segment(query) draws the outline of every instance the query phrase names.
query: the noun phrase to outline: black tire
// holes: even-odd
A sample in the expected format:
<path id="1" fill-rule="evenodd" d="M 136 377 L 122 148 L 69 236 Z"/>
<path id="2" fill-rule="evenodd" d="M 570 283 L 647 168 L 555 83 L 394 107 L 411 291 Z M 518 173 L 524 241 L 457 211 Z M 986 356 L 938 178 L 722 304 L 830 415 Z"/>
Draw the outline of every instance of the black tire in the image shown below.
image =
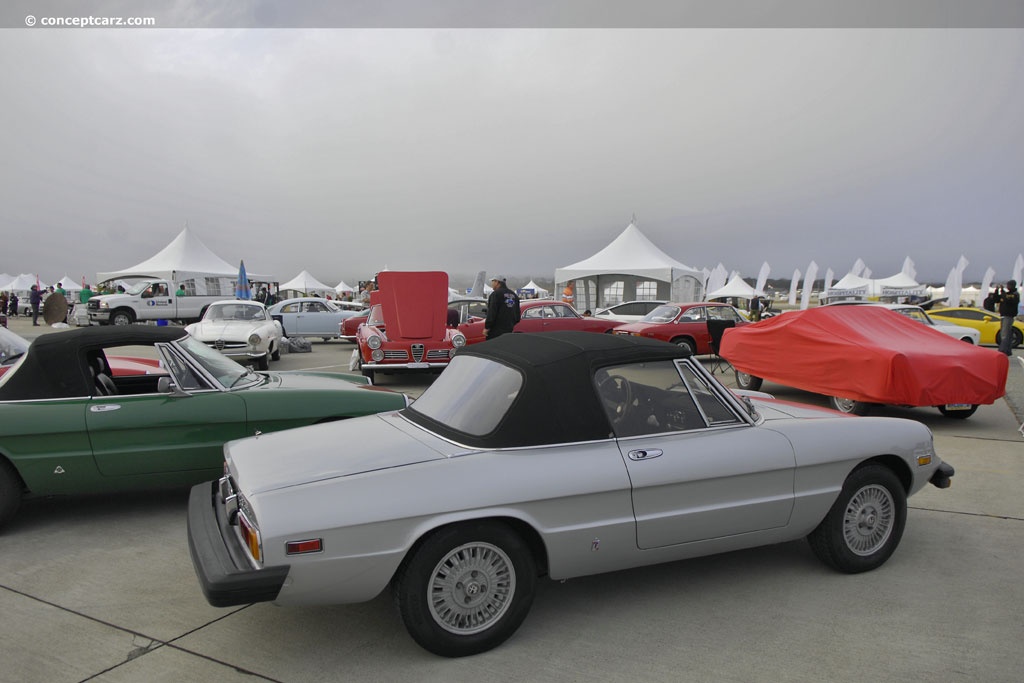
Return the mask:
<path id="1" fill-rule="evenodd" d="M 129 309 L 117 309 L 110 315 L 109 324 L 115 326 L 122 326 L 131 325 L 135 319 L 133 312 Z"/>
<path id="2" fill-rule="evenodd" d="M 842 413 L 862 416 L 867 415 L 870 411 L 871 404 L 869 403 L 834 396 L 829 398 L 832 408 Z"/>
<path id="3" fill-rule="evenodd" d="M 697 354 L 696 344 L 692 339 L 680 337 L 672 340 L 671 343 L 675 344 L 678 346 L 685 347 L 689 349 L 692 356 L 696 356 Z"/>
<path id="4" fill-rule="evenodd" d="M 21 479 L 14 467 L 7 461 L 0 457 L 0 529 L 12 519 L 20 506 L 23 490 Z"/>
<path id="5" fill-rule="evenodd" d="M 275 344 L 271 353 L 271 360 L 275 361 L 279 361 L 281 357 L 280 348 L 279 344 Z"/>
<path id="6" fill-rule="evenodd" d="M 255 365 L 257 370 L 264 371 L 269 370 L 269 357 L 267 354 L 255 359 Z"/>
<path id="7" fill-rule="evenodd" d="M 742 390 L 757 391 L 760 389 L 763 383 L 763 379 L 735 369 L 735 378 L 737 387 Z"/>
<path id="8" fill-rule="evenodd" d="M 1012 328 L 1012 347 L 1015 348 L 1020 347 L 1024 341 L 1024 334 L 1020 330 L 1016 328 Z"/>
<path id="9" fill-rule="evenodd" d="M 906 522 L 906 494 L 898 477 L 886 467 L 874 463 L 857 468 L 848 476 L 838 497 L 824 519 L 807 538 L 814 553 L 827 566 L 844 573 L 859 573 L 875 569 L 887 561 L 899 544 Z"/>
<path id="10" fill-rule="evenodd" d="M 358 362 L 358 368 L 363 376 L 369 379 L 371 384 L 375 384 L 375 372 L 371 369 L 365 369 L 363 366 L 363 362 L 361 354 L 360 354 Z"/>
<path id="11" fill-rule="evenodd" d="M 406 628 L 415 641 L 425 649 L 440 656 L 459 657 L 481 653 L 499 645 L 513 634 L 525 618 L 532 604 L 537 574 L 535 561 L 526 543 L 508 526 L 494 522 L 471 522 L 445 527 L 434 532 L 413 549 L 396 574 L 393 584 L 395 600 Z"/>
<path id="12" fill-rule="evenodd" d="M 943 416 L 955 419 L 966 419 L 973 415 L 977 410 L 979 406 L 977 404 L 973 404 L 970 409 L 953 410 L 949 410 L 943 405 L 937 406 L 938 409 Z"/>

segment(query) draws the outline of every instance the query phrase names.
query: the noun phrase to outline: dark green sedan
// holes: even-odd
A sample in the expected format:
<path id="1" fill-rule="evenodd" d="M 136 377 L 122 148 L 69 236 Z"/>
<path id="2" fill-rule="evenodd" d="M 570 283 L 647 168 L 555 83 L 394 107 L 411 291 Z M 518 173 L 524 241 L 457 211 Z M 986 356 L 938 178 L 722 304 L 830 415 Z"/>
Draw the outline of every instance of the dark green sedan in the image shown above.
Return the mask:
<path id="1" fill-rule="evenodd" d="M 230 440 L 306 425 L 403 408 L 409 403 L 405 395 L 365 384 L 365 378 L 313 372 L 254 372 L 191 337 L 181 328 L 131 326 L 84 328 L 43 335 L 36 339 L 0 380 L 0 527 L 11 519 L 25 496 L 98 492 L 185 485 L 221 476 L 224 443 Z M 288 452 L 281 453 L 282 469 L 287 469 Z M 123 357 L 123 352 L 143 357 Z"/>

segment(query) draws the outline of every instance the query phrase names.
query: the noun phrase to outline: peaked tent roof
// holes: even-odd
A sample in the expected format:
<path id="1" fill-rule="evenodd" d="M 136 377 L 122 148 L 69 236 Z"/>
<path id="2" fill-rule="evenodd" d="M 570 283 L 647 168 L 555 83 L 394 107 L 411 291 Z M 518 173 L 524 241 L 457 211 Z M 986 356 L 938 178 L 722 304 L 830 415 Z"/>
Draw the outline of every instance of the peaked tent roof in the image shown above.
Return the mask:
<path id="1" fill-rule="evenodd" d="M 330 293 L 335 292 L 334 288 L 319 281 L 307 271 L 303 269 L 296 277 L 289 281 L 280 285 L 279 290 L 284 291 L 319 292 Z"/>
<path id="2" fill-rule="evenodd" d="M 57 280 L 55 283 L 61 283 L 66 292 L 80 292 L 82 288 L 80 284 L 75 279 L 71 278 L 66 273 L 63 277 Z"/>
<path id="3" fill-rule="evenodd" d="M 129 268 L 118 271 L 98 272 L 97 279 L 101 282 L 117 278 L 159 277 L 174 280 L 190 277 L 206 275 L 237 278 L 239 268 L 223 260 L 214 253 L 185 226 L 179 235 L 159 252 L 150 258 Z M 273 281 L 275 277 L 268 275 L 260 275 L 250 272 L 248 276 L 250 280 Z"/>
<path id="4" fill-rule="evenodd" d="M 546 289 L 539 286 L 531 279 L 529 283 L 523 286 L 522 289 L 531 289 L 539 296 L 545 296 L 551 293 Z"/>
<path id="5" fill-rule="evenodd" d="M 36 275 L 32 274 L 21 274 L 5 285 L 4 289 L 10 291 L 29 291 L 32 285 L 39 283 L 41 289 L 46 288 L 48 285 L 38 279 Z"/>
<path id="6" fill-rule="evenodd" d="M 734 297 L 746 299 L 750 299 L 758 295 L 764 296 L 764 292 L 757 292 L 752 286 L 748 284 L 737 274 L 724 285 L 724 286 L 707 294 L 706 298 L 709 300 L 716 298 L 729 297 Z"/>
<path id="7" fill-rule="evenodd" d="M 341 280 L 334 288 L 337 293 L 350 292 L 354 292 L 355 290 L 354 288 L 348 285 L 342 280 Z"/>
<path id="8" fill-rule="evenodd" d="M 701 272 L 670 257 L 654 244 L 631 222 L 619 236 L 603 249 L 587 259 L 562 268 L 556 269 L 555 278 L 556 283 L 594 275 L 607 274 L 624 274 L 651 278 L 671 283 L 677 274 L 689 274 L 703 281 L 703 277 Z"/>

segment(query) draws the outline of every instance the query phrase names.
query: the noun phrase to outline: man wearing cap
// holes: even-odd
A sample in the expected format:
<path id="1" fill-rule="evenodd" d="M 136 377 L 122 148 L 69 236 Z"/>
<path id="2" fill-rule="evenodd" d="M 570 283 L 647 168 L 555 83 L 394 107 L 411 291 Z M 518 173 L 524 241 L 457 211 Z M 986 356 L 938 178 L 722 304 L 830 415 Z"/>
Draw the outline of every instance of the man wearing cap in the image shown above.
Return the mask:
<path id="1" fill-rule="evenodd" d="M 491 279 L 492 292 L 487 299 L 487 313 L 484 326 L 485 339 L 494 339 L 502 334 L 512 332 L 514 327 L 521 319 L 519 297 L 512 291 L 507 288 L 505 276 L 496 276 Z"/>

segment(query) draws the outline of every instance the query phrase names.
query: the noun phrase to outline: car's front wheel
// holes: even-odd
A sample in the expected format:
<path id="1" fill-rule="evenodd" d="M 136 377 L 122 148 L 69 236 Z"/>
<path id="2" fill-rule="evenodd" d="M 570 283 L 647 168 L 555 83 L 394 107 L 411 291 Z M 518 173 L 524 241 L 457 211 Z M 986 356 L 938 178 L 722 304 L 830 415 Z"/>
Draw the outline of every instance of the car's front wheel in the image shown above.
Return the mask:
<path id="1" fill-rule="evenodd" d="M 134 317 L 129 310 L 121 309 L 111 314 L 109 322 L 111 325 L 118 326 L 124 326 L 131 325 L 134 321 Z"/>
<path id="2" fill-rule="evenodd" d="M 281 357 L 280 344 L 275 344 L 272 351 L 271 356 L 271 360 L 275 361 L 279 361 Z"/>
<path id="3" fill-rule="evenodd" d="M 528 546 L 510 527 L 496 522 L 475 522 L 444 527 L 431 534 L 416 547 L 397 572 L 393 586 L 397 606 L 407 629 L 415 641 L 428 651 L 445 657 L 460 657 L 487 651 L 502 643 L 516 631 L 531 607 L 536 583 L 536 564 Z"/>
<path id="4" fill-rule="evenodd" d="M 683 337 L 671 339 L 671 343 L 675 344 L 680 347 L 689 348 L 690 354 L 695 356 L 697 353 L 696 343 L 691 339 Z"/>
<path id="5" fill-rule="evenodd" d="M 897 476 L 883 465 L 869 464 L 854 470 L 847 478 L 837 499 L 824 519 L 808 537 L 809 544 L 817 557 L 828 566 L 845 573 L 859 573 L 877 568 L 890 557 L 900 542 L 906 521 L 906 494 Z"/>
<path id="6" fill-rule="evenodd" d="M 269 370 L 269 355 L 266 354 L 255 359 L 255 363 L 256 369 L 261 371 L 265 371 Z"/>
<path id="7" fill-rule="evenodd" d="M 763 383 L 763 379 L 737 370 L 735 372 L 735 376 L 737 387 L 742 390 L 757 391 L 760 389 Z"/>
<path id="8" fill-rule="evenodd" d="M 871 404 L 851 399 L 832 396 L 830 400 L 833 409 L 843 413 L 861 416 L 868 414 Z"/>

